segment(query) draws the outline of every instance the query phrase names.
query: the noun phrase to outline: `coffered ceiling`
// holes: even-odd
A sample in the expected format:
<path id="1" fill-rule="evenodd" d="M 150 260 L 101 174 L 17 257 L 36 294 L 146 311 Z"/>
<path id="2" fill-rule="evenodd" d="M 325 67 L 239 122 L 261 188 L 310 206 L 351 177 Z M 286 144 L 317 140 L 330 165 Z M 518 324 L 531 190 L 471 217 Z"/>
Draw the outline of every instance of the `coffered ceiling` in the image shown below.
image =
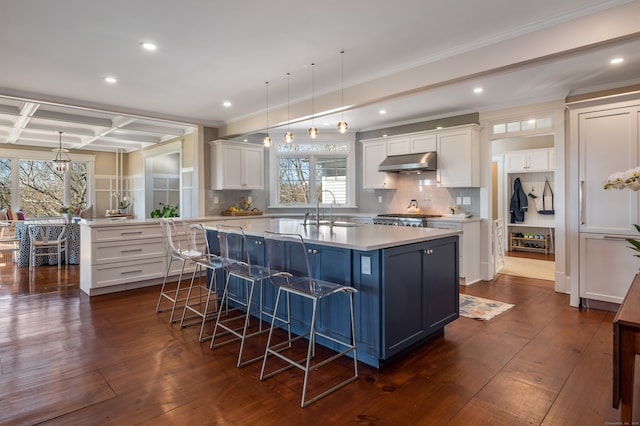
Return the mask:
<path id="1" fill-rule="evenodd" d="M 321 2 L 239 0 L 232 2 L 150 0 L 95 2 L 77 0 L 4 2 L 0 9 L 0 143 L 56 148 L 60 129 L 64 148 L 132 151 L 186 134 L 195 123 L 219 128 L 221 136 L 234 136 L 287 125 L 303 131 L 314 122 L 321 132 L 333 132 L 342 114 L 353 132 L 413 121 L 561 99 L 570 95 L 640 83 L 640 1 L 546 0 L 527 2 L 500 0 L 452 2 L 448 0 L 403 0 L 387 2 L 325 0 Z M 143 50 L 141 42 L 155 42 L 156 51 Z M 624 57 L 622 64 L 610 65 L 613 57 Z M 103 80 L 107 75 L 118 79 L 112 85 Z M 310 63 L 315 63 L 313 85 Z M 268 80 L 269 106 L 267 122 L 267 87 Z"/>

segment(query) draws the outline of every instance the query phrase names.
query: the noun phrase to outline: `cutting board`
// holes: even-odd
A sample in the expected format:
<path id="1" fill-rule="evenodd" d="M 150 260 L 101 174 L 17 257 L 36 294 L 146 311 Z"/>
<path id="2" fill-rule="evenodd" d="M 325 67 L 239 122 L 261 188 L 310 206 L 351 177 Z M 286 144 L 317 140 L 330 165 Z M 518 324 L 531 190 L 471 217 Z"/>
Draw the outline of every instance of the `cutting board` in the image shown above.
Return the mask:
<path id="1" fill-rule="evenodd" d="M 245 210 L 233 211 L 227 210 L 222 212 L 223 217 L 224 216 L 256 216 L 261 215 L 264 213 L 263 212 L 259 210 L 255 210 L 243 211 Z"/>

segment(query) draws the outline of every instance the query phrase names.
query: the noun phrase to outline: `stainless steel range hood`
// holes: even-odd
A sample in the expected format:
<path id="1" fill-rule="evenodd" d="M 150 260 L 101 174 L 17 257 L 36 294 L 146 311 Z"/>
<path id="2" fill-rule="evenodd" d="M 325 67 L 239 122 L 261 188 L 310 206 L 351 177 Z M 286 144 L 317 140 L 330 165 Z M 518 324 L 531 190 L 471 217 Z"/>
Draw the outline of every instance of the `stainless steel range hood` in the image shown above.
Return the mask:
<path id="1" fill-rule="evenodd" d="M 387 157 L 378 167 L 378 172 L 410 172 L 433 171 L 437 170 L 437 165 L 436 152 L 427 152 L 425 153 L 420 153 L 392 156 Z"/>

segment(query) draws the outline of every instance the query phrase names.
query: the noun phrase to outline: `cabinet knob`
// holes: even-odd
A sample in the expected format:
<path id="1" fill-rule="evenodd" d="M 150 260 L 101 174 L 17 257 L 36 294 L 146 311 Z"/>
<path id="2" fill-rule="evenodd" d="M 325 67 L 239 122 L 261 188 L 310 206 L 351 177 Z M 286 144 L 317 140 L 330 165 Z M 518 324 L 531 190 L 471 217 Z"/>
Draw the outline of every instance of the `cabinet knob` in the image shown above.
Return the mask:
<path id="1" fill-rule="evenodd" d="M 255 245 L 263 245 L 263 241 L 257 240 L 255 241 Z"/>
<path id="2" fill-rule="evenodd" d="M 433 249 L 424 249 L 423 252 L 424 254 L 428 255 L 433 254 Z"/>
<path id="3" fill-rule="evenodd" d="M 315 254 L 319 253 L 319 250 L 315 249 L 308 249 L 308 253 L 311 254 Z"/>

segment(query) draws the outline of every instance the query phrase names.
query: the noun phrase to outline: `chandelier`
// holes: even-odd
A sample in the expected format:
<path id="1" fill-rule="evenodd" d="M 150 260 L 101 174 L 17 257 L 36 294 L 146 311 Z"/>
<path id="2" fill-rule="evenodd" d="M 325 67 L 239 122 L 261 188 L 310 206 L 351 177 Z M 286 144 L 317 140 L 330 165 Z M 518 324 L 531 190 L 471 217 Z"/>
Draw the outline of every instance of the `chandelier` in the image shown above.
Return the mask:
<path id="1" fill-rule="evenodd" d="M 59 130 L 59 148 L 51 150 L 56 153 L 55 159 L 52 160 L 54 164 L 55 171 L 61 173 L 66 171 L 68 165 L 71 161 L 67 154 L 68 150 L 62 148 L 61 141 L 62 136 L 63 132 Z"/>

